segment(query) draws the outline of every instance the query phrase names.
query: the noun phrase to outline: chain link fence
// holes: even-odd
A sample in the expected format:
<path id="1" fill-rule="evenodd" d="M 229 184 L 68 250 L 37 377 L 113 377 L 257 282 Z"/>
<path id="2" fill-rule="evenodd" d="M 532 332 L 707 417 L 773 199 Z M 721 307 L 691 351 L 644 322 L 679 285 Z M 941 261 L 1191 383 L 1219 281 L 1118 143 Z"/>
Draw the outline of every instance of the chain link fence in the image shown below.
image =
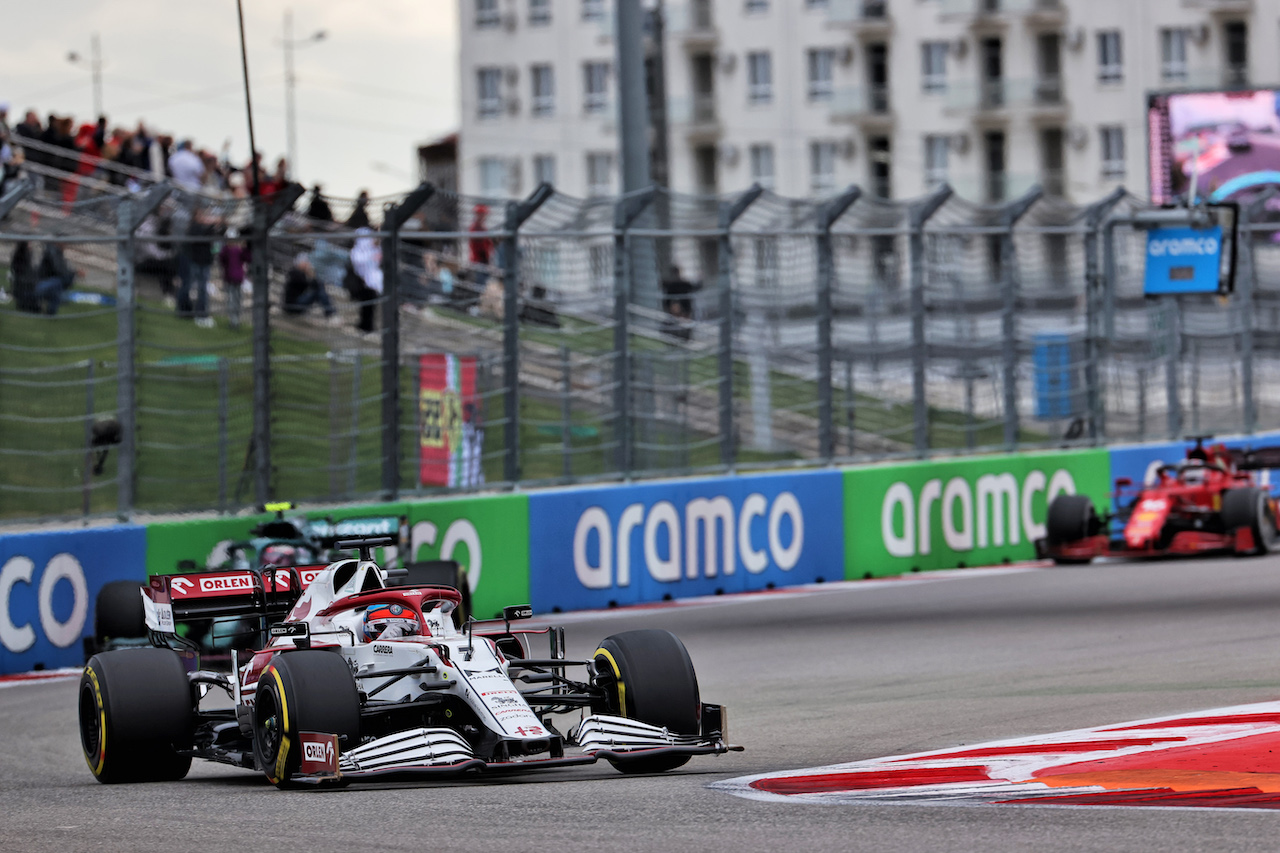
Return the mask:
<path id="1" fill-rule="evenodd" d="M 821 201 L 786 199 L 758 189 L 712 199 L 654 190 L 618 198 L 579 200 L 542 187 L 521 201 L 460 197 L 424 185 L 405 195 L 370 201 L 374 231 L 314 220 L 299 213 L 300 186 L 260 202 L 192 194 L 138 175 L 80 177 L 35 167 L 0 195 L 0 234 L 9 268 L 0 319 L 0 521 L 240 509 L 274 499 L 338 502 L 468 490 L 1179 437 L 1188 433 L 1249 433 L 1276 425 L 1280 412 L 1274 381 L 1280 336 L 1280 247 L 1264 198 L 1241 212 L 1237 290 L 1232 297 L 1143 298 L 1144 237 L 1133 220 L 1144 204 L 1121 191 L 1084 208 L 1032 193 L 1003 207 L 975 206 L 943 189 L 907 203 L 864 198 L 856 187 Z M 52 313 L 41 264 L 55 246 L 78 277 Z M 468 378 L 439 387 L 427 364 L 443 352 Z M 444 447 L 449 476 L 432 475 L 430 453 Z M 344 217 L 353 204 L 332 201 Z"/>

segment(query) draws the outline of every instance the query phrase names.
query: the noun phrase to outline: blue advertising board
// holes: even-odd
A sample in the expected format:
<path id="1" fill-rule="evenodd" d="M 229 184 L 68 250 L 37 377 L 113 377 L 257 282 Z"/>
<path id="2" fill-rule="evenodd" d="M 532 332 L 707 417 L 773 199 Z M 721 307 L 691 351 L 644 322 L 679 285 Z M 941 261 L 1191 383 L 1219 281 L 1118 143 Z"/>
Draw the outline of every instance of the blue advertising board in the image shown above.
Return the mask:
<path id="1" fill-rule="evenodd" d="M 83 638 L 92 635 L 94 602 L 103 585 L 113 580 L 144 580 L 145 571 L 145 527 L 133 525 L 91 530 L 22 534 L 0 536 L 0 675 L 83 664 Z"/>
<path id="2" fill-rule="evenodd" d="M 749 591 L 843 578 L 842 475 L 834 471 L 684 480 L 638 485 L 562 490 L 529 494 L 531 603 L 536 611 L 591 609 L 723 593 Z"/>
<path id="3" fill-rule="evenodd" d="M 1186 227 L 1156 228 L 1148 232 L 1144 286 L 1144 294 L 1149 295 L 1204 293 L 1217 293 L 1221 290 L 1222 229 L 1219 225 L 1201 229 Z"/>

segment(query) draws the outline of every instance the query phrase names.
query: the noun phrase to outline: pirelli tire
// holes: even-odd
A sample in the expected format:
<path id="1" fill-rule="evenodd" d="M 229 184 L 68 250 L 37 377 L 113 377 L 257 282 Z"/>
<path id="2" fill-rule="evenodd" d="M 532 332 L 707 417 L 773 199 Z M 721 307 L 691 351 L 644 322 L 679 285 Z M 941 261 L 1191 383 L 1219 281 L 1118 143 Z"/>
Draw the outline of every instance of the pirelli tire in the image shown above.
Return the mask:
<path id="1" fill-rule="evenodd" d="M 627 631 L 602 640 L 593 656 L 604 692 L 603 699 L 592 705 L 593 712 L 621 716 L 664 728 L 676 734 L 697 735 L 701 730 L 701 700 L 696 674 L 685 645 L 671 632 L 658 629 Z M 681 766 L 689 760 L 689 755 L 660 755 L 641 758 L 610 761 L 616 769 L 627 774 L 664 772 Z"/>
<path id="2" fill-rule="evenodd" d="M 1265 490 L 1256 487 L 1227 490 L 1223 495 L 1221 513 L 1224 528 L 1230 533 L 1243 527 L 1252 531 L 1255 547 L 1251 554 L 1264 555 L 1275 549 L 1277 540 L 1276 518 L 1273 504 Z"/>
<path id="3" fill-rule="evenodd" d="M 1046 538 L 1051 548 L 1083 540 L 1098 533 L 1102 527 L 1091 499 L 1084 495 L 1059 494 L 1050 502 L 1046 522 Z M 1061 565 L 1081 564 L 1090 562 L 1090 558 L 1075 558 L 1055 556 L 1053 561 Z"/>
<path id="4" fill-rule="evenodd" d="M 101 643 L 111 639 L 130 639 L 147 637 L 147 631 L 140 582 L 122 580 L 105 583 L 95 600 L 95 635 Z"/>
<path id="5" fill-rule="evenodd" d="M 360 731 L 360 705 L 355 681 L 344 658 L 333 652 L 318 650 L 299 650 L 280 654 L 264 669 L 257 683 L 254 705 L 253 741 L 256 762 L 269 781 L 278 788 L 290 788 L 297 784 L 293 778 L 301 763 L 302 747 L 299 736 L 302 731 L 338 735 L 340 750 L 358 746 Z M 343 779 L 328 784 L 344 784 Z"/>
<path id="6" fill-rule="evenodd" d="M 92 774 L 101 783 L 175 781 L 184 778 L 190 769 L 192 740 L 195 711 L 195 698 L 181 660 L 173 650 L 157 648 L 132 648 L 97 653 L 87 662 L 79 686 L 79 726 L 83 753 Z"/>

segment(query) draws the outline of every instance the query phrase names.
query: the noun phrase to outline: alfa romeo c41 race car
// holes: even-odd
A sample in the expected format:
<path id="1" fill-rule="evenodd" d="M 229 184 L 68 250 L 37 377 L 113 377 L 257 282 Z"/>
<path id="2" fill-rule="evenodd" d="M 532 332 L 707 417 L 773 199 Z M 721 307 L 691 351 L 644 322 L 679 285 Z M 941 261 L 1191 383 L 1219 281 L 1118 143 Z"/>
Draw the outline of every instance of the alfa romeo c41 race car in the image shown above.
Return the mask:
<path id="1" fill-rule="evenodd" d="M 338 542 L 340 548 L 359 548 L 359 558 L 343 558 L 308 576 L 291 567 L 152 576 L 142 596 L 152 646 L 101 652 L 87 662 L 79 688 L 79 719 L 83 751 L 92 774 L 103 783 L 182 779 L 196 757 L 263 772 L 274 786 L 341 785 L 358 778 L 455 775 L 471 771 L 518 771 L 588 764 L 603 758 L 624 773 L 661 772 L 681 766 L 691 757 L 740 750 L 728 744 L 725 708 L 702 702 L 692 661 L 680 639 L 663 630 L 628 631 L 605 638 L 587 661 L 566 659 L 563 628 L 513 629 L 510 622 L 532 615 L 528 606 L 505 608 L 502 620 L 454 622 L 460 591 L 444 585 L 387 586 L 387 574 L 371 557 L 371 549 L 395 542 L 379 536 Z M 194 617 L 259 620 L 262 638 L 245 661 L 236 650 L 230 675 L 183 666 L 195 657 L 174 630 L 175 623 Z M 539 634 L 548 638 L 548 657 L 531 658 L 527 642 Z M 216 688 L 231 700 L 218 703 L 206 698 Z"/>
<path id="2" fill-rule="evenodd" d="M 1208 553 L 1265 554 L 1274 549 L 1278 537 L 1276 500 L 1255 480 L 1252 471 L 1280 467 L 1280 446 L 1238 451 L 1216 444 L 1206 449 L 1203 438 L 1197 438 L 1180 463 L 1159 465 L 1145 484 L 1135 485 L 1127 477 L 1115 480 L 1114 511 L 1100 517 L 1091 500 L 1085 495 L 1058 495 L 1049 503 L 1045 538 L 1036 542 L 1037 553 L 1060 564 L 1081 564 L 1102 556 L 1150 557 L 1204 554 Z"/>

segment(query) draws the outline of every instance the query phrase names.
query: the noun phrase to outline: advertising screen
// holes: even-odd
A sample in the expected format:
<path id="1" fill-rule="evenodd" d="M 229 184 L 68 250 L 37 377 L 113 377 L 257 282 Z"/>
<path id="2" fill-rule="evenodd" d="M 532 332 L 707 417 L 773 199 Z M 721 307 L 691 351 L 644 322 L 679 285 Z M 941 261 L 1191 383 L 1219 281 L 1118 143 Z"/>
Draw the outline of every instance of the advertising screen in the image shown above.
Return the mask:
<path id="1" fill-rule="evenodd" d="M 1162 93 L 1149 96 L 1148 113 L 1150 186 L 1152 199 L 1158 205 L 1186 200 L 1193 174 L 1197 175 L 1197 197 L 1214 202 L 1240 198 L 1271 184 L 1280 184 L 1280 91 L 1269 89 L 1233 91 Z"/>

